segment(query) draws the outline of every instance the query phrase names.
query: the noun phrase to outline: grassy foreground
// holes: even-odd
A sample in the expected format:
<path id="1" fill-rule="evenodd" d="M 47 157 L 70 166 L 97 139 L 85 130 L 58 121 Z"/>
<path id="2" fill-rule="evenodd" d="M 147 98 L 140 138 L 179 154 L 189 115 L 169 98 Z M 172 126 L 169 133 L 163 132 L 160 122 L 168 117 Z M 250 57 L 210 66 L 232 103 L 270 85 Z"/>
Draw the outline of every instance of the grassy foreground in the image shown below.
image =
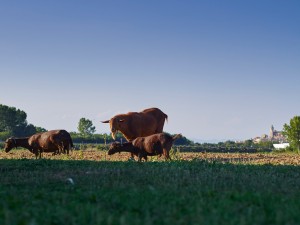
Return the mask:
<path id="1" fill-rule="evenodd" d="M 126 162 L 71 160 L 59 160 L 43 159 L 39 160 L 25 159 L 1 159 L 0 164 L 0 224 L 6 225 L 19 224 L 89 224 L 93 225 L 98 224 L 204 224 L 300 224 L 300 178 L 300 167 L 296 166 L 250 165 L 237 165 L 226 163 L 206 162 L 202 160 L 140 163 L 134 162 Z M 67 178 L 72 178 L 73 183 Z"/>

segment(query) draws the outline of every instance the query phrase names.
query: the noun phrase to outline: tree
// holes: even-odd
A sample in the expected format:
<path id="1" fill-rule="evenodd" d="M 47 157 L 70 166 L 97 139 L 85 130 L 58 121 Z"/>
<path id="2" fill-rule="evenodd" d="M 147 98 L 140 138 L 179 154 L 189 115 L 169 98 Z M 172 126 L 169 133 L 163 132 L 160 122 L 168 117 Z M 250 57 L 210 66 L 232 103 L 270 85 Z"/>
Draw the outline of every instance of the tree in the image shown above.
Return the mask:
<path id="1" fill-rule="evenodd" d="M 88 136 L 92 135 L 95 131 L 95 126 L 93 126 L 93 124 L 91 120 L 85 118 L 81 118 L 79 121 L 78 128 L 79 133 L 84 136 Z"/>
<path id="2" fill-rule="evenodd" d="M 29 136 L 42 131 L 46 131 L 45 129 L 40 127 L 36 127 L 32 124 L 28 124 L 26 118 L 27 118 L 27 114 L 23 111 L 14 107 L 10 107 L 5 105 L 0 104 L 0 127 L 1 139 L 6 138 L 4 137 L 15 136 L 19 137 L 22 136 Z"/>
<path id="3" fill-rule="evenodd" d="M 35 127 L 36 132 L 38 133 L 42 132 L 46 132 L 47 130 L 45 128 L 39 127 Z"/>
<path id="4" fill-rule="evenodd" d="M 23 132 L 23 135 L 21 136 L 30 136 L 36 133 L 37 133 L 36 128 L 34 125 L 30 124 L 28 124 L 25 128 Z"/>
<path id="5" fill-rule="evenodd" d="M 284 124 L 283 131 L 283 136 L 284 134 L 289 142 L 289 143 L 292 148 L 297 150 L 299 154 L 300 150 L 300 116 L 295 116 L 290 120 L 290 124 Z"/>
<path id="6" fill-rule="evenodd" d="M 0 142 L 3 141 L 4 141 L 12 135 L 8 132 L 0 132 Z"/>
<path id="7" fill-rule="evenodd" d="M 4 105 L 0 104 L 0 132 L 8 132 L 13 135 L 21 135 L 26 128 L 27 124 L 27 115 L 24 111 L 14 108 L 16 107 L 11 107 Z"/>
<path id="8" fill-rule="evenodd" d="M 252 147 L 254 143 L 253 142 L 250 138 L 248 141 L 247 139 L 244 143 L 244 146 L 247 147 Z"/>

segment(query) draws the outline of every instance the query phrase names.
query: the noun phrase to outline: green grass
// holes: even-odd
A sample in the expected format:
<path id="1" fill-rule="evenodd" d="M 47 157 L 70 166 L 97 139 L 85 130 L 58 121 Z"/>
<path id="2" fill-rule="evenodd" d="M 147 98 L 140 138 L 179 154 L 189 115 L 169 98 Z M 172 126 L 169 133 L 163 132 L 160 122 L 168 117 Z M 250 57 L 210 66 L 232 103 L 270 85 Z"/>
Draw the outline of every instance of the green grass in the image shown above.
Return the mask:
<path id="1" fill-rule="evenodd" d="M 189 162 L 183 161 L 138 163 L 134 162 L 124 162 L 52 160 L 47 159 L 35 160 L 22 159 L 24 160 L 0 160 L 0 224 L 5 225 L 20 224 L 89 224 L 93 225 L 98 224 L 194 224 L 300 224 L 300 178 L 300 168 L 293 166 L 278 166 L 266 165 L 262 166 L 213 163 L 196 160 Z M 68 177 L 73 179 L 74 185 L 67 181 Z"/>

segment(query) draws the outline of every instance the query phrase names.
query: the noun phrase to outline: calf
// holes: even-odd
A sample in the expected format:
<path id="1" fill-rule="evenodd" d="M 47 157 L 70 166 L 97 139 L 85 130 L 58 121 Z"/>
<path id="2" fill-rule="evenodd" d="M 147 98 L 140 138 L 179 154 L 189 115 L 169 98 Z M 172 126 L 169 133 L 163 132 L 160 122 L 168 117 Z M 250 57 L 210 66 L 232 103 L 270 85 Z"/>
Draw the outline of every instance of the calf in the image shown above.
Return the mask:
<path id="1" fill-rule="evenodd" d="M 182 137 L 182 135 L 180 134 L 174 135 L 172 136 L 168 134 L 164 133 L 157 133 L 159 134 L 155 134 L 145 137 L 139 137 L 130 142 L 122 144 L 118 143 L 112 143 L 108 152 L 109 155 L 113 154 L 117 152 L 130 152 L 135 155 L 138 156 L 140 162 L 143 157 L 147 162 L 147 156 L 162 155 L 164 155 L 166 161 L 168 159 L 172 160 L 170 159 L 169 153 L 174 141 L 177 139 Z"/>

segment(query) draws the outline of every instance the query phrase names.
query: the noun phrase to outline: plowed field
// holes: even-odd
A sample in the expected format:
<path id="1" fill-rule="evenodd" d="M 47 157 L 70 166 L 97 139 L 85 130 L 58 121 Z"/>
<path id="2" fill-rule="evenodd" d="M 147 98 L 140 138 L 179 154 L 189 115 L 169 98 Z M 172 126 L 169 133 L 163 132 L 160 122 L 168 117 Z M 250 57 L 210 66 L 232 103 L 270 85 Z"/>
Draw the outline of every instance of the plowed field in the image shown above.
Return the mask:
<path id="1" fill-rule="evenodd" d="M 205 160 L 210 162 L 215 161 L 223 163 L 244 164 L 261 164 L 284 165 L 300 165 L 300 154 L 284 153 L 178 153 L 170 155 L 173 160 Z M 125 161 L 129 160 L 130 154 L 128 153 L 117 153 L 111 156 L 107 155 L 107 152 L 98 150 L 79 150 L 71 152 L 69 155 L 62 154 L 53 156 L 51 153 L 43 153 L 43 158 L 49 159 L 66 160 L 82 160 L 105 161 Z M 35 155 L 31 153 L 27 150 L 13 150 L 8 153 L 3 152 L 5 151 L 0 151 L 0 159 L 35 159 Z M 163 157 L 158 157 L 149 157 L 147 161 L 164 161 Z"/>

